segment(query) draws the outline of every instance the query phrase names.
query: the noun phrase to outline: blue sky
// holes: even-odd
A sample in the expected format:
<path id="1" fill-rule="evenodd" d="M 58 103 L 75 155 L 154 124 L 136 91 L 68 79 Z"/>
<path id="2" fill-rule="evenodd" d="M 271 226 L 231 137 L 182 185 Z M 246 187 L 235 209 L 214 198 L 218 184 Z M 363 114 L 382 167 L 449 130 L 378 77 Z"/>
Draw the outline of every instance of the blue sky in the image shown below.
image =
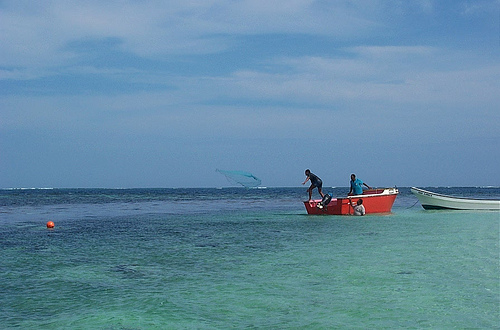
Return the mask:
<path id="1" fill-rule="evenodd" d="M 0 1 L 0 187 L 218 187 L 230 185 L 215 169 L 251 171 L 266 186 L 300 186 L 306 167 L 323 179 L 325 186 L 347 186 L 351 172 L 373 186 L 500 186 L 500 1 L 487 0 L 465 1 L 346 1 L 282 0 L 85 1 Z"/>

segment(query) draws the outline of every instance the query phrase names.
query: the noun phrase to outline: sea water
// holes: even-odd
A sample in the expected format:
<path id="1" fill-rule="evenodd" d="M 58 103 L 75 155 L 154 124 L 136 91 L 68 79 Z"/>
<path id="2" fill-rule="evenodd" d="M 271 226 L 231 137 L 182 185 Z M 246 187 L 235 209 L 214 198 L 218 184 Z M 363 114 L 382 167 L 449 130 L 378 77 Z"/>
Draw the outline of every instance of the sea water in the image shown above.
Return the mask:
<path id="1" fill-rule="evenodd" d="M 267 329 L 386 328 L 500 328 L 499 211 L 425 211 L 407 188 L 402 188 L 390 214 L 363 216 L 308 216 L 302 202 L 306 197 L 305 188 L 275 188 L 261 189 L 226 188 L 222 189 L 19 189 L 0 191 L 0 329 L 219 329 L 232 328 Z M 428 188 L 439 193 L 500 199 L 500 188 Z M 324 189 L 338 197 L 347 193 L 347 188 Z M 56 228 L 46 229 L 46 221 L 53 221 Z"/>

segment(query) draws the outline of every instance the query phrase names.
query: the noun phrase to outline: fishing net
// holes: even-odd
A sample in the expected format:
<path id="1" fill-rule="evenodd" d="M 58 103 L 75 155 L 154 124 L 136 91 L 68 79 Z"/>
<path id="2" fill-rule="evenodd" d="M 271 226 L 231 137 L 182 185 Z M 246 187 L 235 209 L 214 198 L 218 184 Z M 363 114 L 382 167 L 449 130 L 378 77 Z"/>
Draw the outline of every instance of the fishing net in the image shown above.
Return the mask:
<path id="1" fill-rule="evenodd" d="M 242 171 L 234 171 L 222 170 L 216 169 L 216 171 L 220 173 L 226 177 L 228 181 L 234 184 L 238 184 L 248 188 L 255 187 L 259 186 L 261 184 L 261 180 L 252 174 L 248 172 Z"/>

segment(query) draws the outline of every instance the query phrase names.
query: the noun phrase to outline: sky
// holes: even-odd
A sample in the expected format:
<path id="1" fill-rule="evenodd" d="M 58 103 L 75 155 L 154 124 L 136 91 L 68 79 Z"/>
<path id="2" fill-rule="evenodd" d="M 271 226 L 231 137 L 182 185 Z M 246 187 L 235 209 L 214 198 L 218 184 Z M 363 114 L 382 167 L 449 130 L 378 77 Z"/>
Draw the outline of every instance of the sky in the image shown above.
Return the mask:
<path id="1" fill-rule="evenodd" d="M 263 187 L 301 187 L 306 168 L 322 178 L 325 187 L 348 187 L 351 172 L 371 186 L 500 186 L 500 0 L 393 0 L 272 0 L 91 1 L 51 0 L 42 1 L 0 0 L 0 188 L 78 188 L 219 187 L 232 186 L 216 169 L 249 171 L 262 180 Z"/>

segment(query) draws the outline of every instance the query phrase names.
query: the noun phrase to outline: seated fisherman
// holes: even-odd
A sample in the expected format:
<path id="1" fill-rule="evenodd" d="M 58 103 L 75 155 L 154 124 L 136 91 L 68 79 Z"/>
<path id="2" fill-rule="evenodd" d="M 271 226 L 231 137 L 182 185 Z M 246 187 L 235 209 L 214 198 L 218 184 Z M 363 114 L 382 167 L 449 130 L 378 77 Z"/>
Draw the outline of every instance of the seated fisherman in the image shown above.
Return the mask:
<path id="1" fill-rule="evenodd" d="M 350 189 L 348 195 L 359 195 L 363 194 L 363 190 L 362 186 L 365 185 L 368 189 L 372 189 L 372 188 L 358 178 L 359 179 L 357 179 L 355 174 L 351 174 Z"/>

